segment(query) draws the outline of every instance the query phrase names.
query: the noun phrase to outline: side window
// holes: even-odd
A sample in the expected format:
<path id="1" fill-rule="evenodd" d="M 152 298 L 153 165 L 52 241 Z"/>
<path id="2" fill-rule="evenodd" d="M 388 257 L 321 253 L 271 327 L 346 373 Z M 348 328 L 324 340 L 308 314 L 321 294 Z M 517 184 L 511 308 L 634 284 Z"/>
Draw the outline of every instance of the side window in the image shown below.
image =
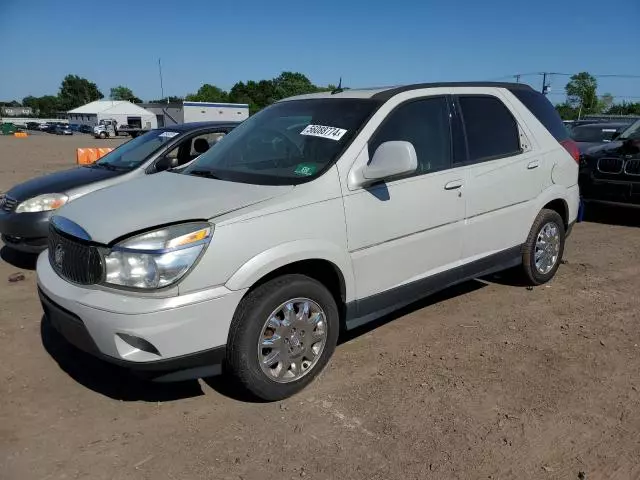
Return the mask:
<path id="1" fill-rule="evenodd" d="M 447 101 L 445 97 L 436 97 L 409 102 L 402 105 L 390 113 L 368 144 L 370 159 L 380 144 L 389 141 L 407 141 L 413 144 L 416 151 L 418 162 L 417 174 L 421 174 L 451 168 L 451 134 L 449 110 Z"/>
<path id="2" fill-rule="evenodd" d="M 191 144 L 191 148 L 190 155 L 192 159 L 200 155 L 206 151 L 218 142 L 225 134 L 222 132 L 218 132 L 214 133 L 207 133 L 199 135 L 193 138 Z"/>
<path id="3" fill-rule="evenodd" d="M 497 97 L 487 96 L 460 96 L 458 100 L 461 110 L 467 141 L 469 161 L 475 163 L 517 154 L 521 152 L 518 126 L 513 116 L 506 106 Z"/>

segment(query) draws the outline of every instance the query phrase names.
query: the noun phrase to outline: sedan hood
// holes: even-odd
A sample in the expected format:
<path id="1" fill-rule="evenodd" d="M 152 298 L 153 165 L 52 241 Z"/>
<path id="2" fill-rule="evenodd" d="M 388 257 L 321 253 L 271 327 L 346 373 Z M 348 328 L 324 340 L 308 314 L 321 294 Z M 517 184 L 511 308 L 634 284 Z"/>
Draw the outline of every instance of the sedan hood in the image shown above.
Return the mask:
<path id="1" fill-rule="evenodd" d="M 5 193 L 10 197 L 20 202 L 39 195 L 49 193 L 65 193 L 76 187 L 82 186 L 120 175 L 125 172 L 119 171 L 112 171 L 101 168 L 80 167 L 58 172 L 32 179 L 16 186 Z"/>
<path id="2" fill-rule="evenodd" d="M 267 186 L 229 182 L 169 172 L 165 172 L 128 181 L 110 188 L 97 191 L 69 203 L 58 211 L 58 215 L 66 218 L 74 222 L 84 229 L 95 242 L 106 244 L 135 232 L 163 225 L 194 220 L 210 219 L 235 210 L 264 201 L 292 190 L 293 186 Z"/>

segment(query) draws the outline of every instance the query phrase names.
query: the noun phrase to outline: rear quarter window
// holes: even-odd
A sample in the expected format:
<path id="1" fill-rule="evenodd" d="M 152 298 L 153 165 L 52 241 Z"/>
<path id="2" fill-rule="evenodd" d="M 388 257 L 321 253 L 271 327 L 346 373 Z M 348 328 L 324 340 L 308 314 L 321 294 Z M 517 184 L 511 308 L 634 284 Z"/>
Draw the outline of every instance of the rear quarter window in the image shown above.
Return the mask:
<path id="1" fill-rule="evenodd" d="M 519 99 L 531 112 L 547 129 L 559 143 L 569 138 L 569 133 L 562 120 L 555 108 L 544 95 L 533 90 L 521 89 L 514 89 L 510 92 Z"/>

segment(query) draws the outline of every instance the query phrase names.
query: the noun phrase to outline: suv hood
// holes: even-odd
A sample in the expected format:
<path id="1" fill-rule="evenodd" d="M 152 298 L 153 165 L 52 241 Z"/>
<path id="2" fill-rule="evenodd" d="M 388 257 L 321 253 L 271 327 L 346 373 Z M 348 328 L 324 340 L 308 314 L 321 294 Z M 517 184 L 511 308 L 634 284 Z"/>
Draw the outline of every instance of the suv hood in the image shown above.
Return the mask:
<path id="1" fill-rule="evenodd" d="M 229 182 L 169 172 L 163 172 L 125 182 L 116 186 L 97 191 L 69 203 L 59 210 L 57 214 L 74 222 L 83 228 L 95 242 L 106 244 L 135 232 L 163 225 L 188 221 L 208 219 L 264 201 L 291 191 L 294 186 L 267 186 Z"/>
<path id="2" fill-rule="evenodd" d="M 590 148 L 584 152 L 587 157 L 594 158 L 598 158 L 606 156 L 616 157 L 625 156 L 637 156 L 640 151 L 640 141 L 636 140 L 625 140 L 623 141 L 614 141 L 603 145 Z"/>
<path id="3" fill-rule="evenodd" d="M 74 188 L 117 176 L 126 172 L 120 171 L 113 171 L 101 168 L 79 167 L 68 170 L 66 170 L 35 178 L 15 186 L 6 193 L 6 195 L 20 202 L 39 195 L 49 193 L 65 193 Z"/>

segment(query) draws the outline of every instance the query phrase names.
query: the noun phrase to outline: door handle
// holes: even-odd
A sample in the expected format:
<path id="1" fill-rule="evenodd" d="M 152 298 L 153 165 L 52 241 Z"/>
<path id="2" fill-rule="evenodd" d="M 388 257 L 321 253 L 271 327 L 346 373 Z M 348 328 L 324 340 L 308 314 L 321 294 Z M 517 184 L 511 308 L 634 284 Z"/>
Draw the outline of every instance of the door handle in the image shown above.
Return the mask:
<path id="1" fill-rule="evenodd" d="M 539 162 L 538 160 L 534 160 L 527 165 L 527 169 L 530 170 L 534 169 L 539 167 Z"/>
<path id="2" fill-rule="evenodd" d="M 461 180 L 456 180 L 454 181 L 448 182 L 444 187 L 445 190 L 451 190 L 460 189 L 462 186 L 463 185 Z"/>

